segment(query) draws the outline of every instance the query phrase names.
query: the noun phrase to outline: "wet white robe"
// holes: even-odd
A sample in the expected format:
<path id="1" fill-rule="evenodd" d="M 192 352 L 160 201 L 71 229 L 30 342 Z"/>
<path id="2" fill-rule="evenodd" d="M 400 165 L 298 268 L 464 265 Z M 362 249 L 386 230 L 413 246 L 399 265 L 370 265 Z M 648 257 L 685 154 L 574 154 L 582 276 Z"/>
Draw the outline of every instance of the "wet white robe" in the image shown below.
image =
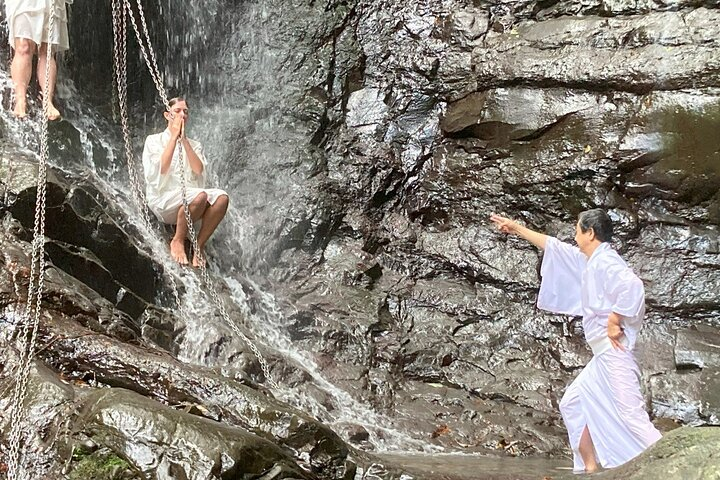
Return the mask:
<path id="1" fill-rule="evenodd" d="M 164 132 L 148 136 L 145 142 L 143 153 L 143 166 L 146 185 L 146 200 L 150 209 L 166 224 L 176 224 L 179 209 L 183 204 L 182 188 L 183 174 L 185 177 L 187 202 L 191 203 L 200 192 L 205 192 L 209 202 L 212 206 L 220 196 L 228 194 L 223 190 L 214 188 L 205 188 L 207 162 L 203 152 L 202 146 L 199 142 L 189 139 L 191 146 L 203 164 L 203 171 L 199 176 L 194 173 L 188 163 L 186 154 L 183 152 L 184 173 L 181 168 L 179 155 L 180 149 L 176 147 L 169 171 L 165 174 L 160 174 L 161 155 L 170 139 L 170 132 L 166 128 Z"/>
<path id="2" fill-rule="evenodd" d="M 53 51 L 61 51 L 69 49 L 69 41 L 67 21 L 68 21 L 66 4 L 72 4 L 74 0 L 6 0 L 6 17 L 8 22 L 9 38 L 10 45 L 14 48 L 16 38 L 24 38 L 32 40 L 35 44 L 48 43 L 50 11 L 54 19 L 54 24 L 49 43 L 53 46 Z"/>
<path id="3" fill-rule="evenodd" d="M 593 358 L 567 389 L 559 406 L 568 432 L 574 459 L 574 472 L 584 471 L 585 466 L 578 450 L 581 434 L 587 424 L 595 449 L 598 462 L 604 469 L 618 466 L 635 457 L 659 439 L 661 435 L 649 420 L 640 388 L 640 372 L 632 352 L 644 317 L 644 288 L 641 281 L 608 243 L 601 243 L 589 259 L 577 248 L 548 236 L 541 270 L 542 280 L 538 301 L 538 308 L 557 313 L 582 316 L 585 336 L 593 351 Z M 611 311 L 623 316 L 625 351 L 613 348 L 607 336 L 607 322 Z"/>

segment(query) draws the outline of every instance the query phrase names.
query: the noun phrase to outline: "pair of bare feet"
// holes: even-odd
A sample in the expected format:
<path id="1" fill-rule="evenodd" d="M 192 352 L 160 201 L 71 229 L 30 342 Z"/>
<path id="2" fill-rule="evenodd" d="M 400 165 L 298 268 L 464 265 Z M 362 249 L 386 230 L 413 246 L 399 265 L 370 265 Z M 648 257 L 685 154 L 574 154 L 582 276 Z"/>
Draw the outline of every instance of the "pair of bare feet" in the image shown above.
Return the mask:
<path id="1" fill-rule="evenodd" d="M 19 119 L 25 119 L 27 116 L 27 103 L 26 99 L 22 98 L 17 98 L 13 112 L 14 116 Z M 48 112 L 47 116 L 48 120 L 52 121 L 60 119 L 61 115 L 59 111 L 52 102 L 48 107 Z"/>
<path id="2" fill-rule="evenodd" d="M 183 266 L 190 265 L 186 254 L 184 240 L 179 240 L 174 238 L 170 243 L 171 255 L 176 262 Z M 206 265 L 204 251 L 200 248 L 200 252 L 195 252 L 193 256 L 192 265 L 195 268 L 199 268 Z"/>

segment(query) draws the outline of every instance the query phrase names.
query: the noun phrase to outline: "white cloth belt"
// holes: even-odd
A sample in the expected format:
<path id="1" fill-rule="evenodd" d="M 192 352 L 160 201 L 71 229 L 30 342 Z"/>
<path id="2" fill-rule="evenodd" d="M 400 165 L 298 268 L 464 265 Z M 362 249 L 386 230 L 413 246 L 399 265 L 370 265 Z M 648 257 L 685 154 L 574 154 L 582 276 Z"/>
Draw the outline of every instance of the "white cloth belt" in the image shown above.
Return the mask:
<path id="1" fill-rule="evenodd" d="M 597 338 L 587 341 L 592 351 L 594 356 L 598 356 L 612 349 L 613 347 L 612 343 L 607 335 L 602 337 Z M 619 342 L 626 348 L 628 347 L 629 343 L 627 336 L 623 335 Z"/>

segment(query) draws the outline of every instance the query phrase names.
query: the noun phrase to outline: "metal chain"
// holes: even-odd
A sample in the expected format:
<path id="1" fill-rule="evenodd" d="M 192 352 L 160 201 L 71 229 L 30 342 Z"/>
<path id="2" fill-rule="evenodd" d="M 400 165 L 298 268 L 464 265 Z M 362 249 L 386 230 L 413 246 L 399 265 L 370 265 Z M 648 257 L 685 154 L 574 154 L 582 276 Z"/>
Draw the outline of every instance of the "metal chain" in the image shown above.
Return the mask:
<path id="1" fill-rule="evenodd" d="M 275 381 L 271 378 L 269 367 L 263 356 L 258 349 L 253 343 L 239 328 L 234 321 L 231 320 L 212 280 L 207 270 L 207 262 L 205 261 L 204 254 L 198 247 L 197 237 L 191 216 L 187 194 L 187 186 L 186 171 L 182 145 L 179 138 L 177 144 L 180 167 L 182 174 L 182 193 L 184 214 L 188 229 L 188 235 L 192 243 L 194 255 L 198 256 L 198 260 L 202 279 L 212 299 L 225 323 L 236 333 L 251 350 L 256 357 L 264 374 L 265 379 L 271 387 L 277 390 L 279 387 Z"/>
<path id="2" fill-rule="evenodd" d="M 159 94 L 167 110 L 169 110 L 169 103 L 157 62 L 156 57 L 149 34 L 143 8 L 140 0 L 136 0 L 139 15 L 147 44 L 151 62 L 157 79 L 156 83 Z M 137 29 L 134 23 L 134 26 L 137 34 Z"/>
<path id="3" fill-rule="evenodd" d="M 118 104 L 124 142 L 124 150 L 129 172 L 132 194 L 135 201 L 141 212 L 141 217 L 146 231 L 152 231 L 149 211 L 144 193 L 140 184 L 139 173 L 135 167 L 128 117 L 127 98 L 127 16 L 129 12 L 130 4 L 122 0 L 113 0 L 114 57 L 115 71 L 114 82 L 117 88 Z M 180 314 L 184 315 L 184 309 L 173 273 L 168 273 L 172 294 Z"/>
<path id="4" fill-rule="evenodd" d="M 137 2 L 139 14 L 147 43 L 147 50 L 141 34 L 135 19 L 130 0 L 124 0 L 129 17 L 144 59 L 157 90 L 166 109 L 168 112 L 170 108 L 167 96 L 159 69 L 157 65 L 156 58 L 149 36 L 143 9 L 139 0 Z"/>
<path id="5" fill-rule="evenodd" d="M 186 172 L 182 146 L 179 139 L 176 145 L 179 157 L 180 167 L 182 174 L 182 194 L 185 219 L 188 225 L 188 233 L 192 243 L 194 251 L 200 261 L 201 278 L 223 320 L 241 339 L 251 350 L 258 360 L 266 380 L 271 387 L 277 389 L 278 385 L 272 379 L 268 365 L 260 351 L 230 318 L 207 271 L 206 264 L 203 254 L 199 251 L 194 227 L 189 208 L 187 196 L 187 187 Z M 156 57 L 149 34 L 141 2 L 137 0 L 138 11 L 143 29 L 144 39 L 141 34 L 134 17 L 130 0 L 113 0 L 118 2 L 124 1 L 125 10 L 131 21 L 139 45 L 149 71 L 163 102 L 168 110 L 170 109 L 167 97 L 157 63 Z M 116 61 L 116 74 L 120 85 L 121 79 L 117 71 L 119 67 Z M 126 156 L 128 149 L 129 135 L 126 139 Z M 121 94 L 126 102 L 126 91 Z M 177 289 L 173 288 L 175 294 L 177 297 Z M 121 106 L 121 117 L 123 110 Z M 122 66 L 126 68 L 126 64 Z"/>
<path id="6" fill-rule="evenodd" d="M 9 438 L 9 448 L 7 462 L 8 469 L 7 476 L 8 480 L 25 480 L 27 472 L 23 469 L 24 450 L 21 455 L 21 444 L 27 445 L 26 437 L 28 433 L 24 427 L 26 413 L 23 407 L 26 399 L 29 376 L 38 335 L 46 263 L 45 258 L 46 191 L 47 165 L 49 156 L 48 119 L 50 104 L 50 67 L 52 59 L 52 36 L 55 25 L 55 16 L 54 7 L 49 11 L 48 38 L 46 49 L 45 82 L 43 92 L 43 115 L 40 132 L 40 154 L 37 183 L 36 201 L 29 284 L 23 324 L 18 336 L 19 364 L 15 374 L 15 385 L 9 410 L 9 414 L 12 422 Z M 35 286 L 35 279 L 36 274 L 38 278 Z"/>

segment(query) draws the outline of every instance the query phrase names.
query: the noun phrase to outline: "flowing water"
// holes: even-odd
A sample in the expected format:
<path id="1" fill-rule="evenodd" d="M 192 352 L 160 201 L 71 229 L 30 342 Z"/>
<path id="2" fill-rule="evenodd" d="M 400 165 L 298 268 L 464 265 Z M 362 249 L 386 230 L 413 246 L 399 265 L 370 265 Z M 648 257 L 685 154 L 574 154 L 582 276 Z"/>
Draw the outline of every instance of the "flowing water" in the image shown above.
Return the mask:
<path id="1" fill-rule="evenodd" d="M 228 190 L 232 208 L 207 249 L 213 277 L 228 286 L 234 303 L 229 309 L 245 317 L 244 325 L 262 349 L 276 352 L 295 368 L 307 371 L 315 387 L 332 399 L 322 405 L 314 396 L 282 385 L 274 395 L 332 426 L 351 424 L 364 426 L 375 451 L 437 452 L 440 448 L 391 427 L 393 422 L 325 379 L 310 353 L 295 348 L 285 329 L 283 316 L 272 292 L 265 291 L 253 278 L 266 262 L 269 249 L 294 205 L 301 200 L 303 182 L 311 169 L 306 163 L 309 133 L 287 113 L 289 103 L 295 100 L 299 88 L 283 73 L 294 52 L 281 37 L 279 26 L 287 5 L 271 0 L 225 8 L 220 0 L 201 3 L 164 1 L 156 8 L 168 24 L 165 33 L 153 30 L 155 22 L 149 22 L 166 88 L 171 92 L 184 92 L 192 109 L 188 135 L 203 142 L 210 166 L 209 183 Z M 147 247 L 182 286 L 186 324 L 178 357 L 186 362 L 218 366 L 222 359 L 206 359 L 208 332 L 227 332 L 196 275 L 185 273 L 173 263 L 159 234 L 145 230 L 129 194 L 129 180 L 118 129 L 83 98 L 83 86 L 64 78 L 61 65 L 57 96 L 64 100 L 63 115 L 80 132 L 81 154 L 72 164 L 49 159 L 55 168 L 90 177 L 95 185 L 127 211 L 132 223 L 142 232 Z M 5 110 L 2 114 L 11 141 L 26 148 L 29 154 L 39 151 L 37 118 L 19 123 Z M 136 153 L 140 151 L 142 138 L 163 128 L 153 115 L 131 118 Z M 7 71 L 0 72 L 0 92 L 7 96 L 11 90 Z M 244 286 L 251 286 L 253 307 Z"/>
<path id="2" fill-rule="evenodd" d="M 232 298 L 248 320 L 246 326 L 263 344 L 279 353 L 296 368 L 305 370 L 312 378 L 314 386 L 327 394 L 331 400 L 330 409 L 310 395 L 287 387 L 276 393 L 279 398 L 311 414 L 331 426 L 347 423 L 364 426 L 374 447 L 378 451 L 437 451 L 435 447 L 406 433 L 391 429 L 392 421 L 377 413 L 325 379 L 316 364 L 311 353 L 296 349 L 286 331 L 283 316 L 272 293 L 263 290 L 252 278 L 262 266 L 280 228 L 296 202 L 302 201 L 303 181 L 310 171 L 304 160 L 309 140 L 308 132 L 287 114 L 288 106 L 282 102 L 293 102 L 297 88 L 283 72 L 292 52 L 283 48 L 278 24 L 287 5 L 271 1 L 249 4 L 239 11 L 223 12 L 214 2 L 215 14 L 228 19 L 233 25 L 227 38 L 218 40 L 216 55 L 211 60 L 230 67 L 207 66 L 217 75 L 210 81 L 200 76 L 192 91 L 213 91 L 212 95 L 192 99 L 193 130 L 206 146 L 206 152 L 214 166 L 215 182 L 228 190 L 233 205 L 209 251 L 210 258 L 218 259 L 214 272 L 230 287 Z M 201 43 L 215 23 L 193 25 L 192 33 L 183 37 L 190 44 Z M 243 285 L 250 285 L 254 297 L 253 308 Z M 200 338 L 186 338 L 186 344 L 196 345 Z M 180 34 L 170 34 L 170 38 L 183 38 Z M 196 62 L 190 52 L 190 65 Z M 166 78 L 176 78 L 171 73 L 167 72 Z M 195 332 L 202 338 L 203 331 L 199 329 Z M 188 360 L 194 355 L 187 350 Z"/>

